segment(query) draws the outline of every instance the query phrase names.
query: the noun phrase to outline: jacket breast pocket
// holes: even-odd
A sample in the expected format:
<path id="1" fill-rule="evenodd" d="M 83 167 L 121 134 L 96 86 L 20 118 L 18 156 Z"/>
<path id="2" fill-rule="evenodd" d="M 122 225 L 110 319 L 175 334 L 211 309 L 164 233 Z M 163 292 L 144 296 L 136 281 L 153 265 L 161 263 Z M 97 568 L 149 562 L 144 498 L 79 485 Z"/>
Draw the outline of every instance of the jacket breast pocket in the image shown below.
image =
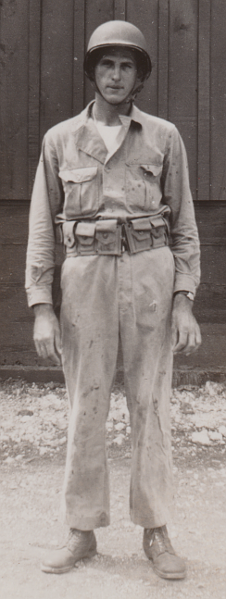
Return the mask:
<path id="1" fill-rule="evenodd" d="M 126 170 L 126 181 L 127 201 L 132 208 L 142 209 L 146 211 L 155 210 L 158 206 L 161 200 L 162 194 L 160 181 L 162 170 L 162 165 L 148 164 L 128 164 Z"/>
<path id="2" fill-rule="evenodd" d="M 65 197 L 65 202 L 64 206 L 66 218 L 76 218 L 82 216 L 94 216 L 97 212 L 99 207 L 98 198 L 98 169 L 96 165 L 92 167 L 86 167 L 71 169 L 60 170 L 59 175 L 62 180 Z"/>

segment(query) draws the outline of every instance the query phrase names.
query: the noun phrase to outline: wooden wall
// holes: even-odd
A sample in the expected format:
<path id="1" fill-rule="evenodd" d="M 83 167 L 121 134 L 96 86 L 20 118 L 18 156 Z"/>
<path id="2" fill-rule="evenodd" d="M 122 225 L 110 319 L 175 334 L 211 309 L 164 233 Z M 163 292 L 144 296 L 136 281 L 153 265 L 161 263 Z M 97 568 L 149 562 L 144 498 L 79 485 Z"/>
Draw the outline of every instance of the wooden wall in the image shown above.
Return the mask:
<path id="1" fill-rule="evenodd" d="M 225 243 L 226 177 L 225 173 L 226 115 L 226 73 L 225 69 L 226 43 L 226 0 L 94 0 L 1 0 L 0 8 L 0 224 L 2 229 L 1 244 L 1 300 L 0 315 L 3 326 L 2 344 L 0 354 L 0 363 L 35 363 L 36 359 L 31 340 L 31 317 L 27 309 L 24 291 L 24 265 L 29 199 L 43 135 L 52 125 L 79 112 L 92 97 L 92 88 L 83 75 L 84 51 L 90 34 L 97 25 L 109 19 L 127 19 L 142 29 L 147 39 L 153 64 L 153 72 L 137 102 L 141 109 L 171 120 L 177 125 L 183 137 L 188 153 L 192 193 L 194 198 L 202 243 L 203 278 L 197 301 L 196 311 L 203 324 L 225 325 L 226 274 L 225 269 Z"/>
<path id="2" fill-rule="evenodd" d="M 42 0 L 0 0 L 0 29 L 1 39 L 0 52 L 1 108 L 0 123 L 1 127 L 0 160 L 1 199 L 29 199 L 43 134 L 50 126 L 79 112 L 92 97 L 92 90 L 88 81 L 84 79 L 83 70 L 84 50 L 92 30 L 100 23 L 113 18 L 127 19 L 140 27 L 146 35 L 153 63 L 153 73 L 137 103 L 142 109 L 170 120 L 178 126 L 188 150 L 193 197 L 197 200 L 226 200 L 225 187 L 226 112 L 225 108 L 226 78 L 224 61 L 226 54 L 226 0 L 95 0 Z"/>

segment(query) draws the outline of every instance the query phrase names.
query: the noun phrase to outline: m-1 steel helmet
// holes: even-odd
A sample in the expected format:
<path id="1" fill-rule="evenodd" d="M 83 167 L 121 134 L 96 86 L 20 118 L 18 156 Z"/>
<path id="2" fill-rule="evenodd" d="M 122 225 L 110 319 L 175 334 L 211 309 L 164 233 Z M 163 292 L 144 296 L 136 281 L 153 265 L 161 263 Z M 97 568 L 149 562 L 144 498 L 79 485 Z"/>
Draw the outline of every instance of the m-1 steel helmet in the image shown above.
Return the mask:
<path id="1" fill-rule="evenodd" d="M 84 62 L 84 69 L 87 76 L 92 80 L 94 79 L 94 68 L 102 54 L 102 50 L 106 48 L 127 48 L 134 51 L 137 62 L 138 70 L 140 71 L 142 80 L 147 79 L 151 72 L 152 68 L 151 61 L 147 49 L 146 41 L 141 31 L 134 25 L 126 21 L 118 20 L 105 22 L 95 29 L 90 38 L 87 49 Z"/>

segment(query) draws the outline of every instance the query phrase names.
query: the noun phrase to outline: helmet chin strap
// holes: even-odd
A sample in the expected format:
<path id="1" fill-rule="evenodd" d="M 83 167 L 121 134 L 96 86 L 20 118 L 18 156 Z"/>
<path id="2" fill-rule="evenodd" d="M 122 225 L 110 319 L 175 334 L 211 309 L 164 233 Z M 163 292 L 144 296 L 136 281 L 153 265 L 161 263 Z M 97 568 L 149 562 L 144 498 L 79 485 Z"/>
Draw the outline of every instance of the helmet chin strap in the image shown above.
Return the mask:
<path id="1" fill-rule="evenodd" d="M 141 92 L 144 86 L 143 81 L 141 84 L 136 87 L 135 88 L 129 95 L 125 102 L 126 103 L 134 102 L 138 94 L 139 93 Z"/>

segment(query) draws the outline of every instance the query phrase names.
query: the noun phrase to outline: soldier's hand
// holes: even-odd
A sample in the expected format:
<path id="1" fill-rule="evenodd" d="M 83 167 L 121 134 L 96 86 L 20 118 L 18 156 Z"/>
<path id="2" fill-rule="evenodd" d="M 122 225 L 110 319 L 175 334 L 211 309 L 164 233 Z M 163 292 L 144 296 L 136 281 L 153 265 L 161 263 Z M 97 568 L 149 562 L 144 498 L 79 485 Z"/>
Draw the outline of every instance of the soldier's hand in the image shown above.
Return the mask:
<path id="1" fill-rule="evenodd" d="M 197 350 L 201 343 L 201 335 L 199 326 L 192 312 L 192 302 L 182 293 L 175 294 L 172 313 L 172 345 L 174 353 L 185 353 L 187 356 Z"/>
<path id="2" fill-rule="evenodd" d="M 37 353 L 42 359 L 50 358 L 55 364 L 60 365 L 61 363 L 61 339 L 59 322 L 50 304 L 36 304 L 34 308 L 35 317 L 33 337 Z"/>

